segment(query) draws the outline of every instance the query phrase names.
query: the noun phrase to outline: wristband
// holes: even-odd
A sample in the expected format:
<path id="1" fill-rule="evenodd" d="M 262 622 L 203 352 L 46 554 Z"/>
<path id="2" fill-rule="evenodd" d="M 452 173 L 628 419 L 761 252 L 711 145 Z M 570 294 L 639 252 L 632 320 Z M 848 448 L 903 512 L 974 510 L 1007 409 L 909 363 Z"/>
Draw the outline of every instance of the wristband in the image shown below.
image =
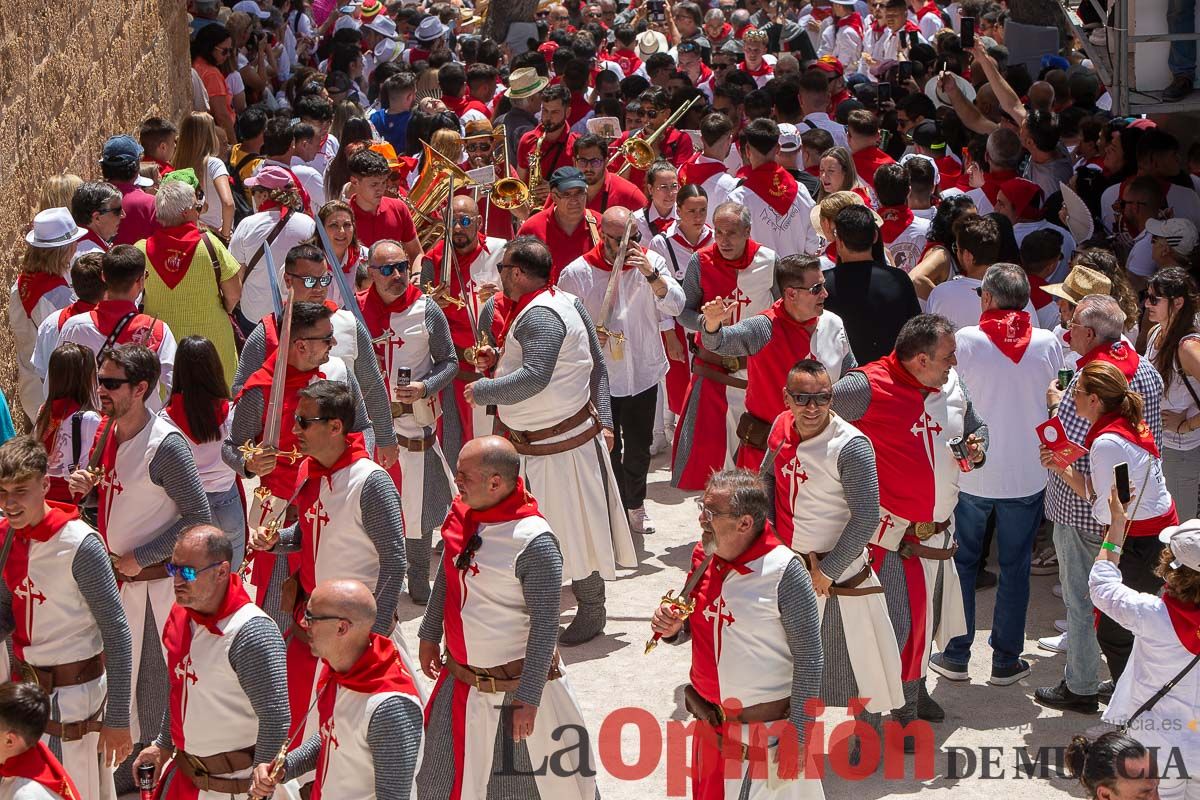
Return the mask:
<path id="1" fill-rule="evenodd" d="M 648 283 L 652 283 L 659 279 L 661 273 L 659 269 L 655 269 L 654 271 L 649 274 L 644 276 Z"/>
<path id="2" fill-rule="evenodd" d="M 1101 549 L 1110 551 L 1117 555 L 1121 555 L 1123 551 L 1121 547 L 1109 541 L 1106 540 L 1101 543 Z"/>

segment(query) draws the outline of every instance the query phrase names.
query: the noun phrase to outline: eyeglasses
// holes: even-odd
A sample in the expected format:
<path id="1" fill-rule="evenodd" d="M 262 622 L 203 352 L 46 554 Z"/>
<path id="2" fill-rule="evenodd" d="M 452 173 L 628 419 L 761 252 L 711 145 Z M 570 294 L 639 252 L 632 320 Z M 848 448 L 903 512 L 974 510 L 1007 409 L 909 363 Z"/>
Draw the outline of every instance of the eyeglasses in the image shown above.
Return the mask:
<path id="1" fill-rule="evenodd" d="M 101 377 L 98 380 L 99 385 L 107 390 L 112 391 L 119 389 L 122 385 L 131 384 L 133 381 L 127 378 Z"/>
<path id="2" fill-rule="evenodd" d="M 192 566 L 180 565 L 169 562 L 164 565 L 168 576 L 172 578 L 181 577 L 187 583 L 194 582 L 200 574 L 216 567 L 225 562 L 219 561 L 210 564 L 202 568 L 198 569 Z"/>
<path id="3" fill-rule="evenodd" d="M 310 289 L 315 288 L 318 284 L 323 287 L 328 287 L 332 281 L 332 273 L 327 273 L 320 277 L 299 275 L 294 273 L 285 273 L 287 276 L 300 281 L 305 288 Z"/>
<path id="4" fill-rule="evenodd" d="M 222 57 L 227 57 L 232 51 L 232 46 L 227 46 L 223 47 L 218 47 L 213 49 L 213 54 Z"/>
<path id="5" fill-rule="evenodd" d="M 1147 304 L 1151 305 L 1155 305 L 1162 301 L 1166 299 L 1164 296 L 1157 295 L 1147 292 L 1145 296 L 1145 300 Z"/>
<path id="6" fill-rule="evenodd" d="M 111 208 L 104 208 L 100 209 L 98 213 L 102 215 L 112 214 L 119 215 L 123 213 L 123 205 L 119 205 Z"/>
<path id="7" fill-rule="evenodd" d="M 502 273 L 505 269 L 514 269 L 519 268 L 519 265 L 514 264 L 510 263 L 505 263 L 501 262 L 497 267 L 498 271 Z"/>
<path id="8" fill-rule="evenodd" d="M 696 506 L 703 516 L 706 522 L 711 523 L 714 518 L 721 516 L 732 516 L 731 512 L 719 511 L 714 511 L 706 506 L 702 499 L 697 498 L 695 501 Z"/>
<path id="9" fill-rule="evenodd" d="M 453 227 L 468 228 L 474 223 L 475 219 L 473 216 L 467 215 L 464 215 L 453 218 Z"/>
<path id="10" fill-rule="evenodd" d="M 455 559 L 455 568 L 460 571 L 466 571 L 471 567 L 474 555 L 481 547 L 483 542 L 482 536 L 478 533 L 474 533 L 468 541 L 467 545 L 461 553 Z"/>
<path id="11" fill-rule="evenodd" d="M 826 290 L 826 284 L 823 280 L 810 286 L 798 286 L 785 287 L 795 289 L 798 291 L 806 292 L 813 296 L 818 296 Z"/>
<path id="12" fill-rule="evenodd" d="M 821 407 L 829 405 L 832 399 L 832 392 L 827 392 L 807 393 L 799 392 L 795 393 L 785 388 L 785 394 L 795 403 L 799 406 L 804 407 L 811 405 L 815 405 Z"/>
<path id="13" fill-rule="evenodd" d="M 389 277 L 399 271 L 408 272 L 409 263 L 406 261 L 398 261 L 375 266 L 368 266 L 369 269 L 376 270 L 384 277 Z"/>
<path id="14" fill-rule="evenodd" d="M 350 620 L 344 617 L 333 615 L 314 615 L 309 608 L 305 608 L 303 615 L 303 624 L 305 628 L 310 628 L 314 622 L 321 621 L 334 620 L 350 622 Z"/>
<path id="15" fill-rule="evenodd" d="M 573 160 L 575 160 L 576 165 L 583 166 L 600 166 L 605 163 L 605 159 L 602 157 L 587 158 L 577 157 Z"/>
<path id="16" fill-rule="evenodd" d="M 299 414 L 295 414 L 294 417 L 296 423 L 302 430 L 306 430 L 315 422 L 327 421 L 331 419 L 331 417 L 322 416 L 312 417 L 305 417 Z"/>
<path id="17" fill-rule="evenodd" d="M 973 291 L 975 292 L 977 296 L 982 297 L 983 291 L 982 287 L 976 287 Z"/>
<path id="18" fill-rule="evenodd" d="M 659 185 L 653 187 L 654 191 L 678 191 L 680 188 L 680 183 L 675 183 Z"/>

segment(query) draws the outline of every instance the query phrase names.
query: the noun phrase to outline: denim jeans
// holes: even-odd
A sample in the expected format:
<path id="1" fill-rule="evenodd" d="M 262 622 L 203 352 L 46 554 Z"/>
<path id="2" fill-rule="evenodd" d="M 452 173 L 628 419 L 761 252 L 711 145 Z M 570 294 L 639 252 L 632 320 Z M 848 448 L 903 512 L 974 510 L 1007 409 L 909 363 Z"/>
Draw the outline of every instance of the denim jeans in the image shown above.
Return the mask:
<path id="1" fill-rule="evenodd" d="M 245 554 L 246 518 L 247 511 L 242 501 L 236 481 L 229 489 L 223 492 L 206 493 L 211 511 L 212 523 L 226 534 L 233 548 L 232 568 L 236 570 L 240 566 Z"/>
<path id="2" fill-rule="evenodd" d="M 1167 26 L 1169 34 L 1186 33 L 1195 33 L 1196 0 L 1168 0 L 1166 15 Z M 1183 75 L 1193 78 L 1196 68 L 1196 41 L 1171 41 L 1169 50 L 1168 65 L 1172 76 Z"/>
<path id="3" fill-rule="evenodd" d="M 1053 536 L 1056 553 L 1059 561 L 1059 578 L 1067 611 L 1068 634 L 1068 647 L 1064 677 L 1069 690 L 1080 695 L 1094 695 L 1097 691 L 1101 655 L 1095 626 L 1094 607 L 1091 602 L 1088 579 L 1099 549 L 1099 540 L 1085 540 L 1076 528 L 1055 523 Z"/>
<path id="4" fill-rule="evenodd" d="M 975 585 L 982 558 L 988 517 L 994 510 L 996 518 L 995 536 L 998 550 L 999 577 L 990 638 L 993 668 L 1009 667 L 1017 663 L 1025 642 L 1025 626 L 1030 590 L 1030 572 L 1033 541 L 1043 516 L 1043 491 L 1020 498 L 993 499 L 960 493 L 955 513 L 955 535 L 959 546 L 954 558 L 960 581 L 968 632 L 951 640 L 943 653 L 945 660 L 953 664 L 968 664 L 975 633 Z"/>

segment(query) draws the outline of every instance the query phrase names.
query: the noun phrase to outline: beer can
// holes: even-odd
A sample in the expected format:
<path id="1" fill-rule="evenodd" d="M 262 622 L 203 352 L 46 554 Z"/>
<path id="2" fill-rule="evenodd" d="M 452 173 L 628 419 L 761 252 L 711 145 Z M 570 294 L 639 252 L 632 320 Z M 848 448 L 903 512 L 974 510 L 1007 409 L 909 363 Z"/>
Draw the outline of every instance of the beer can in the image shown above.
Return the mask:
<path id="1" fill-rule="evenodd" d="M 1063 368 L 1058 371 L 1058 384 L 1060 389 L 1065 390 L 1069 384 L 1073 377 L 1074 371 L 1068 368 Z"/>
<path id="2" fill-rule="evenodd" d="M 154 781 L 156 766 L 152 763 L 145 763 L 138 765 L 136 772 L 136 778 L 141 800 L 152 800 L 155 785 Z"/>
<path id="3" fill-rule="evenodd" d="M 962 437 L 954 437 L 948 441 L 947 445 L 952 452 L 958 463 L 959 468 L 963 472 L 968 472 L 972 470 L 973 466 L 970 459 L 970 452 L 968 446 Z"/>

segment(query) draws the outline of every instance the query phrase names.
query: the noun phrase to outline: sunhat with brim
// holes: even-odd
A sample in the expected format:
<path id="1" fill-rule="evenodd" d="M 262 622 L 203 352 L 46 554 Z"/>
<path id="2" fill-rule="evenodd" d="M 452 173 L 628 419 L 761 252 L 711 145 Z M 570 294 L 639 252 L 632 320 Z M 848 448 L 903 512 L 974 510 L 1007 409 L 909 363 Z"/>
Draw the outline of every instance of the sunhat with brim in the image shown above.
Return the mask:
<path id="1" fill-rule="evenodd" d="M 78 241 L 87 235 L 87 230 L 78 226 L 71 214 L 70 210 L 64 207 L 56 207 L 43 210 L 34 217 L 32 229 L 26 234 L 26 240 L 29 245 L 40 248 L 56 248 L 65 246 Z"/>
<path id="2" fill-rule="evenodd" d="M 1083 266 L 1073 266 L 1066 279 L 1061 283 L 1044 285 L 1041 290 L 1051 295 L 1065 300 L 1073 304 L 1077 304 L 1086 296 L 1095 294 L 1104 295 L 1111 295 L 1112 285 L 1110 279 L 1101 273 Z"/>
<path id="3" fill-rule="evenodd" d="M 532 67 L 522 67 L 513 71 L 509 79 L 509 84 L 506 94 L 511 99 L 524 99 L 532 96 L 543 90 L 549 83 L 549 79 L 542 76 Z"/>
<path id="4" fill-rule="evenodd" d="M 1166 527 L 1159 535 L 1159 540 L 1169 548 L 1174 558 L 1170 565 L 1174 569 L 1185 567 L 1200 572 L 1200 519 L 1190 519 L 1178 525 Z"/>
<path id="5" fill-rule="evenodd" d="M 925 93 L 934 103 L 936 107 L 953 106 L 950 98 L 943 94 L 938 85 L 940 74 L 934 74 L 927 82 L 925 86 Z M 976 98 L 976 90 L 970 82 L 956 73 L 947 73 L 952 75 L 961 93 L 968 102 L 973 102 Z"/>

